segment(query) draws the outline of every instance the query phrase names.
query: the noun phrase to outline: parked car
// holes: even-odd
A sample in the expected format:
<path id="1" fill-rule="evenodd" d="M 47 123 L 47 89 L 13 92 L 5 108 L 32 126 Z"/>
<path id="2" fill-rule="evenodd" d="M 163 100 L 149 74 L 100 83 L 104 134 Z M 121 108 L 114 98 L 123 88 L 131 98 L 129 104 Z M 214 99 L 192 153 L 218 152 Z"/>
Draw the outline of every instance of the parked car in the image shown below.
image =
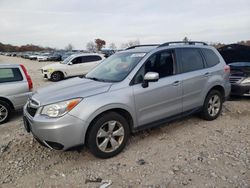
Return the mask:
<path id="1" fill-rule="evenodd" d="M 22 65 L 16 65 L 0 64 L 0 118 L 0 124 L 7 122 L 11 116 L 11 115 L 14 110 L 18 110 L 22 109 L 24 105 L 27 101 L 29 95 L 31 91 L 33 86 L 31 78 L 28 74 L 24 66 Z"/>
<path id="2" fill-rule="evenodd" d="M 49 61 L 61 61 L 61 55 L 58 53 L 53 53 L 49 55 L 47 59 Z"/>
<path id="3" fill-rule="evenodd" d="M 82 75 L 87 73 L 92 69 L 104 59 L 104 57 L 98 54 L 76 54 L 70 56 L 62 62 L 53 64 L 47 65 L 43 67 L 42 68 L 43 77 L 50 80 L 55 81 L 59 81 L 65 78 L 70 77 Z"/>
<path id="4" fill-rule="evenodd" d="M 78 54 L 75 52 L 66 52 L 62 55 L 61 60 L 63 61 L 70 56 L 74 54 Z"/>
<path id="5" fill-rule="evenodd" d="M 61 150 L 65 150 L 78 145 L 86 144 L 92 153 L 96 156 L 102 158 L 108 158 L 116 155 L 122 151 L 128 141 L 130 133 L 149 128 L 161 125 L 166 122 L 199 112 L 205 120 L 214 120 L 220 115 L 223 103 L 229 95 L 230 91 L 230 85 L 229 80 L 230 68 L 225 63 L 223 59 L 216 49 L 203 43 L 191 42 L 179 44 L 176 42 L 153 46 L 142 46 L 132 47 L 124 51 L 118 52 L 105 60 L 84 77 L 79 77 L 67 80 L 44 88 L 39 90 L 31 96 L 24 108 L 24 124 L 27 131 L 32 133 L 37 140 L 42 144 L 50 148 Z"/>
<path id="6" fill-rule="evenodd" d="M 104 54 L 105 59 L 106 58 L 107 58 L 115 53 L 115 51 L 114 50 L 104 49 L 100 51 Z"/>
<path id="7" fill-rule="evenodd" d="M 38 57 L 37 55 L 37 59 L 39 62 L 44 61 L 48 61 L 48 60 L 50 53 L 44 53 L 40 54 Z"/>
<path id="8" fill-rule="evenodd" d="M 250 62 L 233 62 L 235 63 L 230 63 L 229 65 L 231 69 L 230 80 L 230 82 L 232 85 L 231 95 L 236 95 L 241 96 L 246 95 L 250 95 Z"/>

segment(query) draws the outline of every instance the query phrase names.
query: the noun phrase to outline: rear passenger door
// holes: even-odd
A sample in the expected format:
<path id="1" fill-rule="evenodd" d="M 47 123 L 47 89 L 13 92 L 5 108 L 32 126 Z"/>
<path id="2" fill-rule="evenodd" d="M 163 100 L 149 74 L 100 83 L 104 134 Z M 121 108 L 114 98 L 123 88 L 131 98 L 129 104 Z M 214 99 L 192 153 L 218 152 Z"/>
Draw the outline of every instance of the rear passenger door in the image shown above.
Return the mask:
<path id="1" fill-rule="evenodd" d="M 204 93 L 204 90 L 207 84 L 206 84 L 210 75 L 210 73 L 206 71 L 205 64 L 203 57 L 199 48 L 180 48 L 176 50 L 177 54 L 177 58 L 180 69 L 180 70 L 182 77 L 182 85 L 183 83 L 182 92 L 183 100 L 182 104 L 183 108 L 182 111 L 185 112 L 192 109 L 203 106 Z"/>
<path id="2" fill-rule="evenodd" d="M 82 63 L 80 64 L 80 68 L 81 74 L 86 74 L 96 66 L 102 61 L 102 58 L 98 55 L 89 55 L 87 56 L 82 56 Z"/>

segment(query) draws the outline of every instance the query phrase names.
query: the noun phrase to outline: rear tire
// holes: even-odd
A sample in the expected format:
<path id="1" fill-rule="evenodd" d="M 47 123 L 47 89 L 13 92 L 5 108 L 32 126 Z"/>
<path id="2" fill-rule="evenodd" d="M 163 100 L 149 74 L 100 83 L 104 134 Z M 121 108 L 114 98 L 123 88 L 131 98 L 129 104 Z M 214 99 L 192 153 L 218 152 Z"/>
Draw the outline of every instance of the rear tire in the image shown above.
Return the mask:
<path id="1" fill-rule="evenodd" d="M 201 114 L 202 118 L 206 120 L 211 121 L 215 119 L 221 114 L 223 99 L 221 92 L 220 92 L 217 90 L 211 90 L 206 97 L 205 101 L 204 102 Z"/>
<path id="2" fill-rule="evenodd" d="M 0 124 L 7 123 L 5 122 L 9 121 L 9 119 L 11 115 L 11 110 L 12 112 L 10 105 L 4 101 L 0 101 Z"/>
<path id="3" fill-rule="evenodd" d="M 51 81 L 52 81 L 56 82 L 62 80 L 64 77 L 63 73 L 58 71 L 57 72 L 53 72 L 51 75 L 51 79 L 50 77 Z"/>
<path id="4" fill-rule="evenodd" d="M 124 117 L 117 113 L 113 112 L 109 112 L 101 116 L 93 122 L 87 136 L 87 144 L 89 149 L 93 155 L 99 158 L 109 158 L 114 156 L 120 153 L 124 148 L 125 147 L 130 135 L 130 132 L 128 123 Z"/>

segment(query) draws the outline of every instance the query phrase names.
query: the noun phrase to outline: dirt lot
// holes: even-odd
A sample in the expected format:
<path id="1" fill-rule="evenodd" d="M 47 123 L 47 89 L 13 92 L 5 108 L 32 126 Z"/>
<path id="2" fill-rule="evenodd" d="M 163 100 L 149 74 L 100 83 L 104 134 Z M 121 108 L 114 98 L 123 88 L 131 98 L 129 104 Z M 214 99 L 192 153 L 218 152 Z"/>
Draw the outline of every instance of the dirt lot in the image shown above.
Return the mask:
<path id="1" fill-rule="evenodd" d="M 22 112 L 18 113 L 12 118 L 10 122 L 0 126 L 0 187 L 99 187 L 106 180 L 112 182 L 111 187 L 229 187 L 250 187 L 250 98 L 244 97 L 230 100 L 224 104 L 222 115 L 217 120 L 210 122 L 202 120 L 195 116 L 192 116 L 170 124 L 161 128 L 150 130 L 133 135 L 124 151 L 119 155 L 113 158 L 105 160 L 98 159 L 91 155 L 85 147 L 81 152 L 73 151 L 64 152 L 51 150 L 41 146 L 33 139 L 31 135 L 25 132 L 22 122 Z M 34 82 L 35 89 L 51 83 L 43 80 L 39 68 L 48 63 L 40 63 L 35 61 L 25 60 L 20 58 L 0 56 L 0 63 L 21 63 L 26 66 Z"/>

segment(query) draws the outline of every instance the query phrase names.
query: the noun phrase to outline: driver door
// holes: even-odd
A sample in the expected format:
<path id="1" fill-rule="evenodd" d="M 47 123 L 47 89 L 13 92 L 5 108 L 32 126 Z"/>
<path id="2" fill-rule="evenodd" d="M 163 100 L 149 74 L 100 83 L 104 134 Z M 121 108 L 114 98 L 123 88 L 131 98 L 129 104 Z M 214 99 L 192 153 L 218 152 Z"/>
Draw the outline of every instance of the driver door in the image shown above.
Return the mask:
<path id="1" fill-rule="evenodd" d="M 150 123 L 164 119 L 182 112 L 182 91 L 181 89 L 182 85 L 181 80 L 181 76 L 177 74 L 177 68 L 175 60 L 175 55 L 173 50 L 166 50 L 164 51 L 158 52 L 150 57 L 141 68 L 137 74 L 134 78 L 134 82 L 133 89 L 135 105 L 137 116 L 138 126 L 146 125 Z M 150 82 L 147 88 L 143 88 L 141 84 L 144 76 L 148 72 L 159 72 L 159 80 L 156 82 Z"/>

